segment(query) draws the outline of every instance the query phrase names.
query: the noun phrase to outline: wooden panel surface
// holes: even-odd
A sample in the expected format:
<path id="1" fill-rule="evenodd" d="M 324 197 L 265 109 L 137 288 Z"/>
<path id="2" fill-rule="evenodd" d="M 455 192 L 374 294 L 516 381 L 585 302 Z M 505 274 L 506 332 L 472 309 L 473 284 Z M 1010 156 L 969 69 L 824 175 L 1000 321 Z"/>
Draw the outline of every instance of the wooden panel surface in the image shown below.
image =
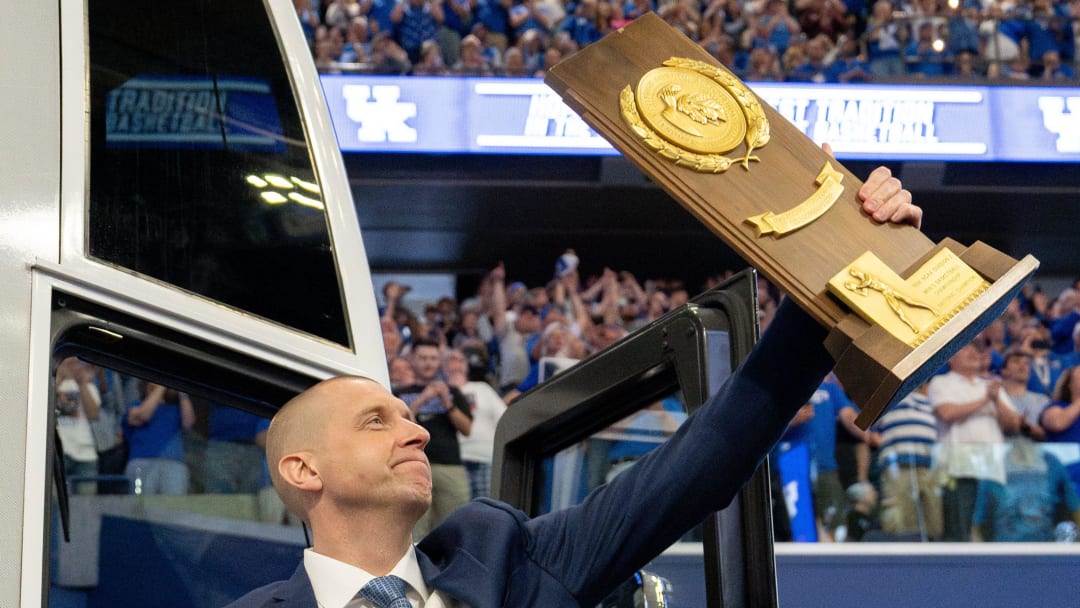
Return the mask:
<path id="1" fill-rule="evenodd" d="M 815 179 L 829 157 L 819 147 L 769 105 L 759 100 L 771 127 L 770 143 L 753 151 L 761 162 L 751 162 L 748 171 L 738 164 L 720 174 L 706 174 L 676 165 L 647 148 L 621 117 L 619 95 L 626 86 L 634 87 L 642 76 L 673 56 L 699 60 L 723 70 L 715 58 L 651 13 L 578 52 L 549 71 L 546 80 L 582 118 L 667 191 L 703 223 L 825 325 L 830 327 L 847 312 L 824 293 L 827 280 L 869 249 L 898 273 L 909 267 L 934 246 L 919 230 L 908 226 L 880 225 L 863 213 L 855 195 L 862 182 L 833 160 L 833 166 L 844 174 L 844 191 L 834 206 L 821 218 L 796 232 L 780 237 L 758 236 L 745 218 L 769 211 L 780 213 L 796 205 L 816 191 Z M 742 157 L 743 146 L 726 156 Z"/>

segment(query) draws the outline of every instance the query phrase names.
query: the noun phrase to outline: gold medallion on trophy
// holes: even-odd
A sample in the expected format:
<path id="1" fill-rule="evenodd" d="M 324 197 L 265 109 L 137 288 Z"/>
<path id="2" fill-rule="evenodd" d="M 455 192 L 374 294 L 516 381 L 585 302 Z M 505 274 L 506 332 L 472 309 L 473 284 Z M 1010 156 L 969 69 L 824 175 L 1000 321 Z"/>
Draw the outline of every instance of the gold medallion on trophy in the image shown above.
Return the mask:
<path id="1" fill-rule="evenodd" d="M 638 84 L 635 97 L 642 118 L 657 133 L 669 141 L 691 151 L 704 154 L 720 154 L 728 152 L 738 146 L 745 134 L 746 126 L 741 107 L 731 94 L 715 81 L 690 69 L 670 67 L 653 69 L 644 75 Z"/>
<path id="2" fill-rule="evenodd" d="M 634 92 L 628 84 L 620 96 L 620 104 L 623 118 L 638 137 L 658 154 L 681 166 L 705 173 L 725 172 L 733 163 L 739 162 L 748 170 L 750 161 L 760 161 L 751 151 L 768 143 L 770 135 L 769 124 L 757 99 L 739 80 L 725 71 L 704 62 L 685 58 L 674 57 L 664 62 L 664 66 L 650 70 L 639 81 Z M 741 144 L 746 145 L 742 159 L 732 159 L 722 155 L 736 149 Z"/>

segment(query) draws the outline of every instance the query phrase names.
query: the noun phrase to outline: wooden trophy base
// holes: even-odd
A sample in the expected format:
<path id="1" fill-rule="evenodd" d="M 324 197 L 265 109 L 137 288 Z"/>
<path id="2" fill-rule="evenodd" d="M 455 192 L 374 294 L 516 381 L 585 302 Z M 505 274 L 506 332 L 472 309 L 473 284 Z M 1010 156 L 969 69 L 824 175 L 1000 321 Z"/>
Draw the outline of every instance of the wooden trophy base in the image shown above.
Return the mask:
<path id="1" fill-rule="evenodd" d="M 990 282 L 990 286 L 915 348 L 903 343 L 878 325 L 873 325 L 851 312 L 832 327 L 824 345 L 836 361 L 835 372 L 849 397 L 861 407 L 856 424 L 865 430 L 888 408 L 926 382 L 946 364 L 949 357 L 965 345 L 1001 314 L 1038 267 L 1038 262 L 1031 254 L 1018 261 L 980 242 L 966 248 L 952 239 L 944 239 L 926 258 L 943 248 L 949 249 L 969 266 Z"/>
<path id="2" fill-rule="evenodd" d="M 825 344 L 837 363 L 836 374 L 853 400 L 863 408 L 858 423 L 865 428 L 887 408 L 930 377 L 956 351 L 1000 314 L 1039 264 L 1031 255 L 1020 262 L 981 243 L 966 248 L 950 240 L 937 245 L 913 226 L 875 223 L 863 210 L 856 193 L 863 183 L 701 48 L 651 12 L 564 60 L 547 72 L 546 81 L 574 111 L 698 219 L 831 332 Z"/>

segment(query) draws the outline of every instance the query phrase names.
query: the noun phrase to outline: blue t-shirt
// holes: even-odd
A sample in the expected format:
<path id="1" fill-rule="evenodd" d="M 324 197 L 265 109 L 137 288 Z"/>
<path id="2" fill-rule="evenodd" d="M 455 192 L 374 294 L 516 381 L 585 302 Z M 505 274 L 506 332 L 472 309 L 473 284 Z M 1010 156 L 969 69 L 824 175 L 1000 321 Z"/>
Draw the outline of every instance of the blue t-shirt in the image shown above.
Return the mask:
<path id="1" fill-rule="evenodd" d="M 477 20 L 485 25 L 490 32 L 503 35 L 507 34 L 509 25 L 508 14 L 506 9 L 499 0 L 479 0 L 476 7 L 476 16 Z"/>
<path id="2" fill-rule="evenodd" d="M 813 82 L 822 83 L 827 81 L 827 67 L 823 64 L 816 66 L 809 62 L 805 62 L 792 69 L 789 77 L 791 81 L 804 82 Z"/>
<path id="3" fill-rule="evenodd" d="M 836 83 L 840 82 L 840 76 L 859 67 L 868 74 L 873 73 L 869 63 L 856 57 L 854 57 L 846 60 L 840 59 L 833 62 L 825 71 L 825 77 L 827 82 Z M 851 80 L 848 82 L 863 82 L 869 79 L 869 76 L 862 76 Z"/>
<path id="4" fill-rule="evenodd" d="M 510 8 L 509 13 L 510 16 L 528 14 L 525 20 L 515 29 L 514 33 L 516 38 L 521 38 L 524 34 L 530 30 L 536 30 L 542 34 L 548 34 L 547 29 L 537 18 L 533 16 L 528 6 L 524 4 L 516 4 Z M 538 6 L 541 12 L 547 13 L 546 7 Z"/>
<path id="5" fill-rule="evenodd" d="M 446 0 L 443 6 L 444 19 L 443 24 L 445 27 L 456 32 L 461 36 L 465 36 L 469 34 L 473 19 L 472 12 L 472 8 L 468 0 Z M 458 13 L 451 4 L 455 4 L 462 8 L 466 9 L 467 14 L 465 20 Z"/>
<path id="6" fill-rule="evenodd" d="M 1074 354 L 1060 355 L 1051 352 L 1044 364 L 1031 360 L 1031 371 L 1027 386 L 1028 390 L 1048 395 L 1052 395 L 1060 378 L 1068 368 L 1077 363 L 1077 358 Z"/>
<path id="7" fill-rule="evenodd" d="M 790 44 L 792 37 L 792 33 L 786 26 L 781 23 L 776 26 L 769 34 L 768 42 L 777 49 L 777 53 L 780 57 L 785 53 Z"/>
<path id="8" fill-rule="evenodd" d="M 1046 440 L 1055 442 L 1080 443 L 1080 420 L 1079 420 L 1061 432 L 1053 432 L 1049 430 L 1046 431 Z M 1069 403 L 1059 401 L 1055 401 L 1047 406 L 1047 409 L 1054 406 L 1062 408 L 1068 407 Z M 1045 415 L 1046 409 L 1044 409 L 1042 415 Z"/>
<path id="9" fill-rule="evenodd" d="M 1080 421 L 1073 424 L 1068 428 L 1060 432 L 1053 432 L 1048 429 L 1046 431 L 1046 441 L 1050 442 L 1069 443 L 1080 444 Z M 1066 468 L 1068 475 L 1072 480 L 1075 489 L 1080 493 L 1080 461 L 1069 463 Z M 1054 406 L 1064 408 L 1070 404 L 1061 402 L 1053 402 L 1047 406 L 1047 409 Z M 1040 416 L 1041 423 L 1041 416 L 1045 414 L 1046 408 Z"/>
<path id="10" fill-rule="evenodd" d="M 417 7 L 407 4 L 404 9 L 402 20 L 396 26 L 396 34 L 398 42 L 404 50 L 408 51 L 411 59 L 415 60 L 423 41 L 436 39 L 437 25 L 432 15 L 428 5 Z"/>
<path id="11" fill-rule="evenodd" d="M 582 16 L 570 16 L 564 22 L 560 29 L 568 33 L 580 48 L 595 42 L 602 38 L 602 34 L 597 28 L 594 21 Z"/>
<path id="12" fill-rule="evenodd" d="M 925 76 L 937 76 L 944 75 L 946 63 L 949 58 L 944 52 L 939 52 L 932 49 L 928 50 L 920 50 L 920 46 L 918 41 L 913 41 L 908 46 L 905 53 L 905 56 L 908 62 L 908 73 L 921 74 Z"/>
<path id="13" fill-rule="evenodd" d="M 1029 56 L 1032 60 L 1041 61 L 1043 55 L 1049 51 L 1057 51 L 1067 64 L 1074 54 L 1074 41 L 1071 25 L 1071 17 L 1068 13 L 1068 6 L 1060 2 L 1055 8 L 1053 17 L 1043 16 L 1024 21 L 1026 34 L 1029 44 Z"/>
<path id="14" fill-rule="evenodd" d="M 372 7 L 368 16 L 369 20 L 376 24 L 379 32 L 394 36 L 395 34 L 395 27 L 390 17 L 394 7 L 396 4 L 395 0 L 373 0 Z"/>
<path id="15" fill-rule="evenodd" d="M 1071 515 L 1080 505 L 1080 500 L 1064 468 L 1056 457 L 1048 453 L 1042 453 L 1042 459 L 1028 466 L 1018 465 L 1012 457 L 1006 457 L 1006 484 L 986 480 L 980 481 L 972 522 L 985 530 L 987 540 L 1010 542 L 1045 542 L 1054 540 L 1054 529 L 1058 521 L 1071 519 Z M 1013 445 L 1012 450 L 1019 449 Z"/>
<path id="16" fill-rule="evenodd" d="M 835 456 L 836 434 L 836 425 L 838 416 L 841 410 L 853 405 L 839 385 L 827 380 L 823 382 L 811 397 L 810 401 L 814 408 L 814 416 L 807 424 L 811 429 L 811 445 L 812 457 L 819 473 L 836 471 L 838 466 Z"/>
<path id="17" fill-rule="evenodd" d="M 258 426 L 262 418 L 253 414 L 231 407 L 211 403 L 209 418 L 208 439 L 213 440 L 251 442 L 258 431 Z"/>
<path id="18" fill-rule="evenodd" d="M 978 25 L 963 18 L 951 18 L 948 23 L 948 51 L 954 54 L 967 51 L 978 54 L 980 47 L 980 36 L 978 30 Z"/>
<path id="19" fill-rule="evenodd" d="M 183 462 L 185 460 L 181 435 L 181 418 L 178 404 L 164 402 L 159 405 L 152 418 L 143 425 L 136 427 L 129 424 L 125 415 L 123 428 L 124 436 L 129 448 L 129 459 L 144 458 L 167 458 Z M 136 400 L 128 404 L 127 412 L 139 405 L 142 401 Z"/>
<path id="20" fill-rule="evenodd" d="M 1049 324 L 1052 340 L 1052 351 L 1057 354 L 1062 355 L 1066 355 L 1074 352 L 1073 332 L 1075 327 L 1080 321 L 1080 312 L 1074 310 L 1062 316 L 1052 320 Z"/>
<path id="21" fill-rule="evenodd" d="M 868 38 L 867 47 L 868 57 L 871 61 L 893 57 L 899 57 L 901 53 L 899 38 L 898 33 L 899 26 L 894 23 L 889 23 L 882 26 L 880 36 L 876 38 Z"/>

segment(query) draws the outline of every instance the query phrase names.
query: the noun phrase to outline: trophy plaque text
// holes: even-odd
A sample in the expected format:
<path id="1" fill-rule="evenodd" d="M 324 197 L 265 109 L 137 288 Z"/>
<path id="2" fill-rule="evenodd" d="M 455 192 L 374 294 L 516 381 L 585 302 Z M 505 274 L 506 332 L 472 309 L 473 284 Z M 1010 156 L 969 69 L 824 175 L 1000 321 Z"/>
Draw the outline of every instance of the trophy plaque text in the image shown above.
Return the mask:
<path id="1" fill-rule="evenodd" d="M 862 183 L 693 42 L 650 13 L 566 59 L 549 71 L 546 80 L 582 118 L 722 239 L 831 331 L 825 345 L 836 361 L 836 374 L 862 411 L 857 422 L 865 429 L 886 408 L 925 381 L 956 351 L 999 315 L 1039 265 L 1032 255 L 1018 261 L 980 242 L 967 247 L 949 239 L 935 245 L 915 227 L 876 223 L 864 213 L 855 195 Z"/>

